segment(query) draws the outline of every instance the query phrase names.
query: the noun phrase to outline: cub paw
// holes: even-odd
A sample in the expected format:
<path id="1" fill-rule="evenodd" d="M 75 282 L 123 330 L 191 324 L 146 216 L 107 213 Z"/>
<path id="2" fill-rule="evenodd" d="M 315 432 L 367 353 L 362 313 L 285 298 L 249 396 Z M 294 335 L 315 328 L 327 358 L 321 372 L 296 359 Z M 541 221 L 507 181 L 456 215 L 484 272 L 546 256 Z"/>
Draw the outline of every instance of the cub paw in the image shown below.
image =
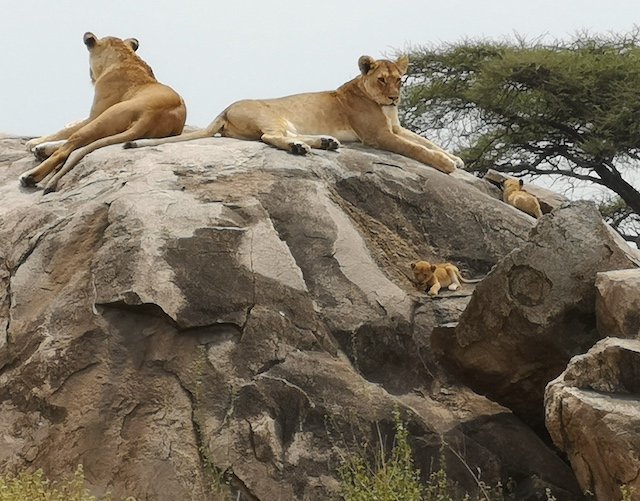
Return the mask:
<path id="1" fill-rule="evenodd" d="M 322 137 L 321 140 L 321 148 L 327 150 L 334 150 L 339 149 L 340 145 L 339 141 L 332 137 L 328 136 L 326 137 Z"/>
<path id="2" fill-rule="evenodd" d="M 25 148 L 28 150 L 26 151 L 32 152 L 34 149 L 39 143 L 38 137 L 30 140 L 25 143 Z"/>
<path id="3" fill-rule="evenodd" d="M 453 283 L 448 286 L 448 288 L 449 290 L 454 291 L 458 289 L 460 285 Z"/>
<path id="4" fill-rule="evenodd" d="M 309 146 L 304 143 L 300 142 L 291 142 L 293 143 L 289 143 L 290 151 L 292 154 L 301 155 L 305 155 L 310 152 L 310 150 Z"/>

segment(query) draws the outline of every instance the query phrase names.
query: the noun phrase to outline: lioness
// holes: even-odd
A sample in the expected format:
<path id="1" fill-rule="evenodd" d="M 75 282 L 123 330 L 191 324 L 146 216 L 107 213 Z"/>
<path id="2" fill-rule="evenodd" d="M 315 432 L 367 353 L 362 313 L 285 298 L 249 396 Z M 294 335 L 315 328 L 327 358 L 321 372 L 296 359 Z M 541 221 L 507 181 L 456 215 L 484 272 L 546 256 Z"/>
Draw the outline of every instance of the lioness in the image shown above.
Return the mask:
<path id="1" fill-rule="evenodd" d="M 537 219 L 543 216 L 538 199 L 533 195 L 522 190 L 523 184 L 522 178 L 518 180 L 509 178 L 504 180 L 502 184 L 503 190 L 503 201 L 532 216 Z"/>
<path id="2" fill-rule="evenodd" d="M 334 91 L 299 94 L 276 99 L 239 101 L 229 106 L 205 129 L 168 139 L 128 142 L 125 147 L 137 147 L 209 137 L 219 133 L 223 136 L 248 140 L 259 140 L 295 154 L 306 154 L 313 148 L 335 150 L 340 146 L 340 141 L 347 142 L 359 141 L 368 145 L 404 155 L 448 173 L 464 165 L 461 159 L 448 153 L 428 140 L 402 127 L 399 122 L 397 108 L 400 97 L 401 78 L 408 68 L 408 58 L 404 55 L 394 62 L 387 60 L 375 60 L 369 56 L 361 56 L 358 62 L 361 74 Z"/>
<path id="3" fill-rule="evenodd" d="M 90 77 L 95 86 L 94 101 L 88 118 L 68 126 L 56 133 L 29 141 L 26 147 L 42 159 L 48 157 L 42 164 L 22 174 L 19 179 L 22 185 L 31 186 L 40 181 L 55 169 L 60 169 L 45 186 L 45 193 L 54 190 L 60 177 L 70 170 L 87 154 L 101 147 L 140 138 L 155 138 L 176 135 L 182 132 L 186 117 L 186 107 L 181 97 L 169 87 L 160 83 L 155 79 L 152 69 L 135 53 L 139 44 L 135 38 L 123 40 L 113 37 L 98 38 L 88 31 L 83 38 L 90 55 Z"/>
<path id="4" fill-rule="evenodd" d="M 450 263 L 432 264 L 426 261 L 411 262 L 411 266 L 414 275 L 416 286 L 422 290 L 428 287 L 428 294 L 433 296 L 437 295 L 441 287 L 446 287 L 450 290 L 455 291 L 461 286 L 460 282 L 467 283 L 477 283 L 482 279 L 474 279 L 472 280 L 463 278 L 458 268 L 454 265 Z"/>

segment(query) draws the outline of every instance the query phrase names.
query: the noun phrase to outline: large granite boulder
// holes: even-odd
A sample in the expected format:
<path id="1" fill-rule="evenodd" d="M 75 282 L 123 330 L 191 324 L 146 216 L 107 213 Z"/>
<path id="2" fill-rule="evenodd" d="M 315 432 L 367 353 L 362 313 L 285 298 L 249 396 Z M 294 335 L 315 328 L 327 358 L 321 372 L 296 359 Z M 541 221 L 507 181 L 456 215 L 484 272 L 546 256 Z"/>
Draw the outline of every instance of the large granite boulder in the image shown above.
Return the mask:
<path id="1" fill-rule="evenodd" d="M 606 336 L 623 338 L 640 339 L 640 268 L 598 273 L 596 280 L 596 316 L 599 331 Z"/>
<path id="2" fill-rule="evenodd" d="M 336 471 L 342 457 L 358 450 L 363 439 L 377 444 L 379 435 L 391 442 L 395 407 L 408 421 L 417 465 L 425 477 L 436 462 L 443 439 L 448 445 L 448 473 L 467 488 L 476 484 L 469 472 L 481 468 L 484 482 L 517 478 L 522 490 L 536 477 L 561 499 L 576 499 L 577 485 L 570 469 L 507 409 L 452 381 L 434 361 L 429 344 L 433 329 L 455 323 L 468 302 L 472 286 L 430 301 L 408 279 L 410 260 L 454 260 L 468 276 L 484 275 L 513 249 L 523 245 L 534 221 L 477 189 L 485 183 L 461 172 L 451 177 L 399 156 L 358 147 L 297 157 L 258 143 L 218 138 L 131 151 L 115 146 L 93 152 L 59 183 L 56 194 L 20 188 L 16 177 L 36 162 L 24 153 L 24 139 L 0 138 L 0 472 L 40 467 L 52 478 L 71 471 L 81 462 L 92 492 L 149 499 L 215 499 L 222 483 L 244 499 L 316 500 L 333 498 L 339 489 Z"/>
<path id="3" fill-rule="evenodd" d="M 640 492 L 640 340 L 606 338 L 598 343 L 584 355 L 574 357 L 565 371 L 547 386 L 545 396 L 546 423 L 554 443 L 567 454 L 583 491 L 590 491 L 597 500 L 615 501 L 622 499 L 622 489 L 636 493 L 632 499 L 636 499 Z"/>
<path id="4" fill-rule="evenodd" d="M 445 365 L 465 383 L 475 390 L 504 405 L 539 432 L 544 435 L 543 395 L 546 384 L 562 372 L 572 356 L 586 352 L 602 337 L 596 328 L 595 307 L 596 290 L 594 284 L 598 272 L 636 267 L 640 264 L 640 257 L 626 243 L 605 224 L 593 203 L 582 201 L 568 204 L 541 218 L 526 243 L 507 255 L 477 287 L 454 332 L 439 329 L 432 338 L 434 347 Z"/>

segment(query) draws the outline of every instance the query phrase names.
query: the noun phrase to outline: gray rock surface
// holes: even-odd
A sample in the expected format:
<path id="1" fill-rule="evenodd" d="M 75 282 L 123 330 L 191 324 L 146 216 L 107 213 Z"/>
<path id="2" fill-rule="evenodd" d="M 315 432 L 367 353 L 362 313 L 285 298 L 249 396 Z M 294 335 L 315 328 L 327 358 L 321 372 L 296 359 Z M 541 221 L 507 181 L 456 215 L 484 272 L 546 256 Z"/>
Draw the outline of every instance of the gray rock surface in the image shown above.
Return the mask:
<path id="1" fill-rule="evenodd" d="M 570 460 L 582 489 L 595 495 L 595 499 L 616 501 L 622 499 L 621 486 L 634 491 L 634 500 L 640 491 L 640 340 L 606 338 L 598 343 L 586 354 L 573 358 L 565 371 L 547 386 L 545 396 L 546 424 L 555 444 L 566 453 Z"/>
<path id="2" fill-rule="evenodd" d="M 450 177 L 397 155 L 356 147 L 296 157 L 258 143 L 218 138 L 138 150 L 107 147 L 89 155 L 48 195 L 18 187 L 17 176 L 36 162 L 24 153 L 24 139 L 0 138 L 0 472 L 39 467 L 54 478 L 82 464 L 92 492 L 149 499 L 219 499 L 216 486 L 226 482 L 246 500 L 329 500 L 339 489 L 336 471 L 341 457 L 359 449 L 360 441 L 392 440 L 393 408 L 399 408 L 409 423 L 417 465 L 426 477 L 438 456 L 442 438 L 466 460 L 466 466 L 449 453 L 449 475 L 469 488 L 476 484 L 467 473 L 481 467 L 485 482 L 518 478 L 523 488 L 534 475 L 552 488 L 558 499 L 575 499 L 577 486 L 571 470 L 508 410 L 456 383 L 436 365 L 430 349 L 432 331 L 454 325 L 468 302 L 473 285 L 431 301 L 416 290 L 408 278 L 410 260 L 455 261 L 467 276 L 482 276 L 513 249 L 524 244 L 534 221 L 477 189 L 485 182 L 462 173 Z"/>
<path id="3" fill-rule="evenodd" d="M 544 430 L 543 396 L 546 384 L 562 372 L 572 356 L 584 353 L 603 336 L 596 330 L 594 284 L 597 272 L 635 267 L 640 264 L 639 256 L 603 222 L 594 204 L 584 201 L 565 205 L 540 219 L 528 242 L 505 257 L 477 287 L 469 304 L 461 316 L 454 333 L 437 331 L 432 339 L 434 347 L 445 365 L 470 387 L 509 408 L 518 416 L 542 434 Z"/>

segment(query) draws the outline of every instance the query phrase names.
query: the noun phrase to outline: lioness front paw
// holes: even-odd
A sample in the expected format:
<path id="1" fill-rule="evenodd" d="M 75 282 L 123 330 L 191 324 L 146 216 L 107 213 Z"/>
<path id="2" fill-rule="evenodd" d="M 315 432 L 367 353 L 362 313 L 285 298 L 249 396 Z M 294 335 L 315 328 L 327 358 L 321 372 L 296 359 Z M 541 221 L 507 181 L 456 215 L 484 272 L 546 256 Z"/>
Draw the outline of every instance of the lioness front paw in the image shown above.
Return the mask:
<path id="1" fill-rule="evenodd" d="M 44 145 L 45 144 L 41 144 L 36 146 L 31 150 L 34 155 L 39 161 L 43 161 L 47 159 L 50 155 Z"/>
<path id="2" fill-rule="evenodd" d="M 293 154 L 301 155 L 305 155 L 310 152 L 310 148 L 307 144 L 300 142 L 291 142 L 290 144 L 289 142 L 290 152 Z"/>
<path id="3" fill-rule="evenodd" d="M 22 174 L 19 178 L 19 180 L 20 184 L 24 187 L 31 187 L 35 186 L 37 182 L 33 176 L 29 174 Z"/>
<path id="4" fill-rule="evenodd" d="M 29 151 L 31 152 L 38 144 L 40 144 L 39 138 L 35 138 L 30 140 L 25 143 L 25 148 Z"/>
<path id="5" fill-rule="evenodd" d="M 322 137 L 321 140 L 321 148 L 327 150 L 335 150 L 339 148 L 340 144 L 338 140 L 332 137 L 328 136 L 326 137 Z"/>
<path id="6" fill-rule="evenodd" d="M 465 163 L 464 165 L 464 161 L 459 157 L 454 155 L 451 155 L 451 159 L 454 161 L 455 165 L 456 168 L 460 169 L 464 169 Z"/>

